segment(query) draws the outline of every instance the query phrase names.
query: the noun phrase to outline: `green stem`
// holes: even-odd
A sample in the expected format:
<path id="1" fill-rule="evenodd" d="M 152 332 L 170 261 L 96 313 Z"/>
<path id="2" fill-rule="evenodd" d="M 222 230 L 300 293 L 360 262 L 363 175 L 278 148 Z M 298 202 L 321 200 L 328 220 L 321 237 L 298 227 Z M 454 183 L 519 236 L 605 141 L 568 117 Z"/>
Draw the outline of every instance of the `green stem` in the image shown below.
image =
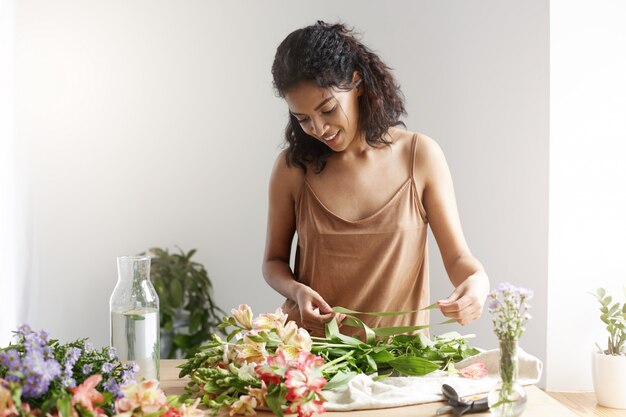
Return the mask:
<path id="1" fill-rule="evenodd" d="M 354 351 L 351 351 L 331 361 L 324 364 L 321 369 L 323 371 L 328 368 L 337 363 L 352 356 L 354 353 Z"/>

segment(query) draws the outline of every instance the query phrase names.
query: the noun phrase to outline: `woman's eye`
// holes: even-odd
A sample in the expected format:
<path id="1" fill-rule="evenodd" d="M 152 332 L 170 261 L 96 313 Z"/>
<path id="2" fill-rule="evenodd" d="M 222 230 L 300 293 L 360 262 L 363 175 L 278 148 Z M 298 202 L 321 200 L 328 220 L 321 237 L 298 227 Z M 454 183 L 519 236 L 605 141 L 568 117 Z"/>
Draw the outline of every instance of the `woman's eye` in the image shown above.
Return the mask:
<path id="1" fill-rule="evenodd" d="M 303 124 L 301 123 L 306 123 L 309 119 L 310 118 L 305 118 L 301 119 L 297 119 L 298 123 Z"/>
<path id="2" fill-rule="evenodd" d="M 336 105 L 331 108 L 332 109 L 322 111 L 323 114 L 329 114 L 333 112 L 337 107 L 337 105 Z"/>

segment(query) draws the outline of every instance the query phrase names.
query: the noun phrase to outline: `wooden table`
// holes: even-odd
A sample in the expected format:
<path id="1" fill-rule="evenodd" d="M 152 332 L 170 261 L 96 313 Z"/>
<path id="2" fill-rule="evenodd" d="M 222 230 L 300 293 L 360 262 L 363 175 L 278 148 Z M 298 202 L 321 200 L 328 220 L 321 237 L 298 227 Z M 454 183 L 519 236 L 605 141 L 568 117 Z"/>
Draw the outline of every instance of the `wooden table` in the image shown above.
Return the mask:
<path id="1" fill-rule="evenodd" d="M 602 407 L 597 405 L 593 392 L 587 393 L 579 393 L 545 392 L 534 386 L 527 386 L 526 390 L 528 397 L 528 404 L 523 417 L 574 417 L 578 416 L 589 417 L 593 416 L 608 417 L 626 417 L 626 410 L 619 410 Z M 329 417 L 347 416 L 352 417 L 433 417 L 437 409 L 446 403 L 443 402 L 432 403 L 410 406 L 372 410 L 362 410 L 346 412 L 328 412 L 323 415 Z M 161 386 L 167 395 L 177 395 L 183 393 L 187 378 L 182 379 L 178 378 L 179 369 L 176 368 L 183 360 L 161 360 Z M 272 417 L 273 413 L 266 411 L 258 411 L 257 416 L 262 417 Z M 491 415 L 487 413 L 470 414 L 470 416 L 482 417 Z M 227 416 L 228 412 L 224 411 L 218 416 Z"/>

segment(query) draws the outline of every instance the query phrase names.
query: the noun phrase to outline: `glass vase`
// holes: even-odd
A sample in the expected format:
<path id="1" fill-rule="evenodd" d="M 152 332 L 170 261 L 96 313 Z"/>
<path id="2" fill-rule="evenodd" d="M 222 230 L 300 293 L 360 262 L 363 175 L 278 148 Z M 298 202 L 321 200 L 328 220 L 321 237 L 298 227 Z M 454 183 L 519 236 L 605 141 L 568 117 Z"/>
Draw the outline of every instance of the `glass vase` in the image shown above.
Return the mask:
<path id="1" fill-rule="evenodd" d="M 497 385 L 491 390 L 488 396 L 488 403 L 491 411 L 491 415 L 499 417 L 516 417 L 521 415 L 526 408 L 527 396 L 523 387 L 518 382 L 518 363 L 517 352 L 518 340 L 500 340 L 499 344 L 500 348 L 500 367 L 499 374 L 500 378 Z"/>
<path id="2" fill-rule="evenodd" d="M 159 302 L 158 296 L 150 280 L 150 258 L 145 256 L 125 256 L 117 258 L 118 268 L 118 280 L 110 299 L 111 335 L 110 343 L 116 350 L 121 362 L 134 362 L 140 367 L 135 379 L 160 379 L 160 335 Z"/>

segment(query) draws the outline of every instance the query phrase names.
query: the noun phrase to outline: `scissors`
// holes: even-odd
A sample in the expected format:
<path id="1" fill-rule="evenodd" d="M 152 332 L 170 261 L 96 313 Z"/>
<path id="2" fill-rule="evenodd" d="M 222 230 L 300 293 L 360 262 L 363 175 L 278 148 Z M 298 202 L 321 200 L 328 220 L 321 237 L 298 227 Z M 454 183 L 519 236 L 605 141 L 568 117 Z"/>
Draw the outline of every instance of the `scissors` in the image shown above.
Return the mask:
<path id="1" fill-rule="evenodd" d="M 481 398 L 471 397 L 467 400 L 459 397 L 455 389 L 449 385 L 443 383 L 442 390 L 444 397 L 448 400 L 448 404 L 438 409 L 435 414 L 439 415 L 451 413 L 456 417 L 462 416 L 463 414 L 470 413 L 475 413 L 489 410 L 488 402 L 488 398 L 486 397 Z"/>

